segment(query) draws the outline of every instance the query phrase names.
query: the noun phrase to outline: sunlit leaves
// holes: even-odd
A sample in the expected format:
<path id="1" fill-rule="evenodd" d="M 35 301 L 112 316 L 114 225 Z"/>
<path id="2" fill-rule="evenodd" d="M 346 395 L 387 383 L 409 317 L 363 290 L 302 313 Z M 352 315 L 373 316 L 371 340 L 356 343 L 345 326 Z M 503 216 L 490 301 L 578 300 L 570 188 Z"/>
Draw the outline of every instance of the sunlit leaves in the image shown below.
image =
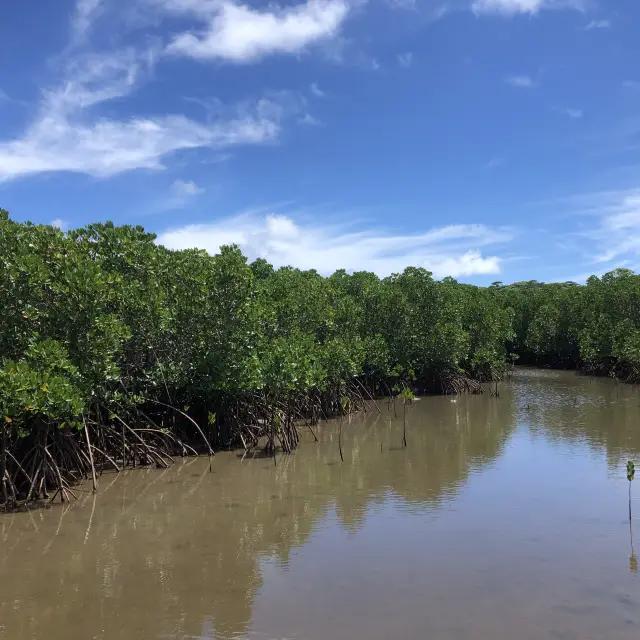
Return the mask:
<path id="1" fill-rule="evenodd" d="M 34 423 L 77 426 L 84 406 L 82 394 L 76 384 L 79 379 L 79 372 L 69 361 L 65 350 L 58 342 L 48 340 L 30 345 L 23 359 L 17 362 L 5 360 L 0 367 L 0 415 L 4 416 L 4 422 L 18 427 L 21 435 L 27 435 Z"/>

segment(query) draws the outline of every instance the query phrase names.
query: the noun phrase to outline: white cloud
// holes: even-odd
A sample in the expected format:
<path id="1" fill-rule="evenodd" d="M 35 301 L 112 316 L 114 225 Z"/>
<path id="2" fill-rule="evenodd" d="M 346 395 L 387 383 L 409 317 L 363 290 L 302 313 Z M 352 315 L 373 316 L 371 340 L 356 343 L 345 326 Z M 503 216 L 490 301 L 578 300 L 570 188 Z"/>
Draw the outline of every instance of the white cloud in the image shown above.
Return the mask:
<path id="1" fill-rule="evenodd" d="M 320 88 L 317 83 L 313 82 L 310 86 L 310 90 L 313 95 L 319 98 L 324 98 L 327 96 L 326 92 L 321 89 Z"/>
<path id="2" fill-rule="evenodd" d="M 635 91 L 640 91 L 640 81 L 632 80 L 627 80 L 623 81 L 623 87 L 630 90 Z"/>
<path id="3" fill-rule="evenodd" d="M 303 4 L 284 7 L 272 6 L 265 10 L 260 10 L 228 0 L 159 0 L 166 11 L 177 14 L 191 13 L 204 23 L 205 29 L 199 32 L 188 31 L 177 35 L 168 47 L 168 53 L 204 60 L 222 59 L 238 63 L 245 63 L 257 60 L 269 54 L 297 54 L 303 52 L 311 45 L 336 36 L 349 12 L 349 5 L 343 0 L 308 0 Z"/>
<path id="4" fill-rule="evenodd" d="M 50 224 L 50 225 L 59 229 L 63 231 L 67 229 L 68 227 L 68 222 L 59 218 L 55 218 Z"/>
<path id="5" fill-rule="evenodd" d="M 404 68 L 409 68 L 412 64 L 413 60 L 413 56 L 412 52 L 405 52 L 397 56 L 398 62 L 399 65 Z"/>
<path id="6" fill-rule="evenodd" d="M 585 30 L 602 29 L 607 29 L 611 27 L 611 22 L 608 20 L 593 20 L 586 25 Z"/>
<path id="7" fill-rule="evenodd" d="M 483 225 L 455 225 L 407 234 L 393 234 L 381 229 L 357 232 L 338 225 L 297 222 L 289 216 L 278 214 L 245 214 L 219 220 L 211 224 L 191 225 L 169 230 L 159 235 L 158 242 L 172 249 L 201 248 L 215 254 L 223 244 L 238 244 L 250 261 L 262 256 L 276 266 L 290 265 L 303 269 L 315 269 L 327 275 L 339 269 L 372 271 L 382 276 L 401 271 L 407 266 L 423 266 L 439 277 L 450 275 L 454 277 L 500 273 L 501 259 L 495 255 L 483 256 L 480 248 L 506 242 L 512 238 L 508 230 L 490 228 Z"/>
<path id="8" fill-rule="evenodd" d="M 304 108 L 304 98 L 285 92 L 230 107 L 216 101 L 216 113 L 209 113 L 204 123 L 178 113 L 154 115 L 134 114 L 113 116 L 113 109 L 105 116 L 105 102 L 128 98 L 155 65 L 163 48 L 156 45 L 144 50 L 134 48 L 94 51 L 87 33 L 110 5 L 104 0 L 77 0 L 72 18 L 70 46 L 56 59 L 58 79 L 42 92 L 35 116 L 25 130 L 8 139 L 0 139 L 0 181 L 44 172 L 69 171 L 104 177 L 135 169 L 161 169 L 167 156 L 177 151 L 202 148 L 219 149 L 237 145 L 269 142 L 278 136 L 284 119 L 299 114 Z M 183 33 L 172 42 L 175 49 L 195 38 L 201 53 L 246 62 L 274 52 L 298 52 L 338 30 L 349 9 L 343 0 L 310 0 L 305 4 L 286 8 L 272 7 L 261 11 L 227 0 L 140 0 L 135 7 L 152 6 L 182 18 L 192 15 L 207 26 L 207 35 Z"/>
<path id="9" fill-rule="evenodd" d="M 104 9 L 104 0 L 77 0 L 75 9 L 75 13 L 72 20 L 73 41 L 77 44 L 81 40 L 86 37 L 92 26 Z"/>
<path id="10" fill-rule="evenodd" d="M 582 118 L 584 114 L 582 109 L 572 108 L 564 106 L 558 106 L 553 108 L 554 110 L 572 119 L 577 119 Z"/>
<path id="11" fill-rule="evenodd" d="M 55 107 L 55 102 L 47 101 L 39 116 L 22 137 L 6 142 L 0 142 L 0 181 L 43 172 L 62 171 L 78 172 L 100 177 L 108 177 L 125 171 L 142 168 L 151 169 L 163 168 L 162 159 L 175 151 L 200 148 L 224 148 L 236 145 L 261 143 L 275 138 L 280 130 L 280 123 L 261 113 L 260 104 L 251 114 L 243 113 L 234 118 L 206 125 L 191 120 L 182 115 L 170 115 L 153 118 L 133 118 L 126 120 L 113 120 L 102 118 L 88 122 L 82 113 L 68 112 Z"/>
<path id="12" fill-rule="evenodd" d="M 71 121 L 60 114 L 45 114 L 32 125 L 23 137 L 0 145 L 0 181 L 43 172 L 65 171 L 78 172 L 100 177 L 109 177 L 125 171 L 142 168 L 151 169 L 163 169 L 162 158 L 175 151 L 207 147 L 220 148 L 241 144 L 259 143 L 274 138 L 279 130 L 279 124 L 252 116 L 207 127 L 181 115 L 133 119 L 126 121 L 101 119 L 89 125 Z"/>
<path id="13" fill-rule="evenodd" d="M 519 14 L 535 14 L 544 9 L 571 9 L 582 10 L 583 6 L 583 0 L 473 0 L 471 7 L 473 12 L 477 14 L 495 14 L 507 16 L 511 16 Z"/>
<path id="14" fill-rule="evenodd" d="M 22 135 L 11 140 L 0 142 L 0 181 L 43 172 L 64 171 L 78 172 L 100 177 L 107 177 L 133 169 L 163 169 L 163 158 L 175 151 L 202 148 L 220 149 L 238 145 L 263 143 L 274 139 L 281 131 L 281 121 L 290 111 L 280 102 L 280 95 L 219 110 L 220 114 L 206 123 L 197 122 L 179 114 L 154 117 L 132 117 L 125 119 L 110 119 L 94 115 L 91 109 L 108 101 L 129 96 L 152 56 L 128 50 L 100 55 L 93 54 L 75 58 L 67 67 L 64 80 L 55 88 L 44 91 L 38 115 Z"/>
<path id="15" fill-rule="evenodd" d="M 535 81 L 531 77 L 527 75 L 513 75 L 505 77 L 505 81 L 506 83 L 514 87 L 527 89 L 535 87 L 536 85 Z"/>

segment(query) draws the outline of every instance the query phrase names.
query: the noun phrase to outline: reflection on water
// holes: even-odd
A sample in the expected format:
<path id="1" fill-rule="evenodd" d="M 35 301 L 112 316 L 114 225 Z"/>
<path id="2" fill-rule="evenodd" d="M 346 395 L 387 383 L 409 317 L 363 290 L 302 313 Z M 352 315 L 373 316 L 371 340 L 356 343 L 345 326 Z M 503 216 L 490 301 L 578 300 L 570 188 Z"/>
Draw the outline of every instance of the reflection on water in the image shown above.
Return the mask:
<path id="1" fill-rule="evenodd" d="M 343 431 L 344 464 L 339 460 L 337 424 L 321 425 L 317 445 L 311 436 L 293 456 L 242 461 L 234 453 L 217 455 L 211 474 L 206 460 L 189 460 L 168 470 L 141 470 L 101 477 L 98 496 L 83 492 L 80 504 L 0 517 L 0 640 L 241 638 L 323 640 L 327 638 L 381 639 L 391 637 L 491 640 L 557 638 L 637 639 L 640 628 L 640 586 L 627 513 L 626 459 L 640 453 L 640 395 L 627 386 L 567 373 L 521 370 L 502 386 L 500 396 L 425 397 L 408 411 L 407 449 L 402 446 L 402 422 L 388 409 L 352 419 Z"/>
<path id="2" fill-rule="evenodd" d="M 568 372 L 560 372 L 532 370 L 518 372 L 513 379 L 513 393 L 518 406 L 518 420 L 528 423 L 532 432 L 547 439 L 567 446 L 571 443 L 587 445 L 599 454 L 605 455 L 612 471 L 619 475 L 620 465 L 625 466 L 627 457 L 640 454 L 640 388 L 600 378 L 581 376 Z"/>

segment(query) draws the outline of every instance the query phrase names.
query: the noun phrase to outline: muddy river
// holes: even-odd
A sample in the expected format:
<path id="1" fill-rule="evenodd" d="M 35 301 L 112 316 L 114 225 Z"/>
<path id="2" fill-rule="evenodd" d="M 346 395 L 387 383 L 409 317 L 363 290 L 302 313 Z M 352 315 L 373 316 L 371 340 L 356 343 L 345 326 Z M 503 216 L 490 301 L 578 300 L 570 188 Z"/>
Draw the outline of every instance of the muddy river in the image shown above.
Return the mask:
<path id="1" fill-rule="evenodd" d="M 0 517 L 0 640 L 232 639 L 279 640 L 372 640 L 394 638 L 444 640 L 638 639 L 640 635 L 640 582 L 630 534 L 625 466 L 628 457 L 640 464 L 640 392 L 632 387 L 567 372 L 520 370 L 500 388 L 500 396 L 424 397 L 407 411 L 407 447 L 402 446 L 403 414 L 386 406 L 345 422 L 342 439 L 344 462 L 339 457 L 337 421 L 317 426 L 318 444 L 308 430 L 299 449 L 292 456 L 242 458 L 235 452 L 217 454 L 210 473 L 208 459 L 188 459 L 167 470 L 140 470 L 101 476 L 97 496 L 85 485 L 76 504 Z M 637 515 L 637 543 L 640 551 L 640 484 L 633 505 Z"/>

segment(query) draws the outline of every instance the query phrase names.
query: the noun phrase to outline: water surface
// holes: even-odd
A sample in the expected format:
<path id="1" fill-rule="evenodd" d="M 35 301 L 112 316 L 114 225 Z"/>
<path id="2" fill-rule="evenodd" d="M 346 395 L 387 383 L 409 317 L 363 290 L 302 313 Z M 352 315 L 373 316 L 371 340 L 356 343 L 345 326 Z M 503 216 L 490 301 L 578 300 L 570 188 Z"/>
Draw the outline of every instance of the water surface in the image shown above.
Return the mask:
<path id="1" fill-rule="evenodd" d="M 293 456 L 240 460 L 234 452 L 217 455 L 210 474 L 207 459 L 186 460 L 167 470 L 141 470 L 101 476 L 97 497 L 86 490 L 75 505 L 0 517 L 0 640 L 226 639 L 289 640 L 424 638 L 450 640 L 633 639 L 640 637 L 640 585 L 631 553 L 625 466 L 628 456 L 640 462 L 640 394 L 632 387 L 564 372 L 522 370 L 501 387 L 499 399 L 488 395 L 423 398 L 407 412 L 407 448 L 402 447 L 402 411 L 387 408 L 351 419 L 343 428 L 344 463 L 339 458 L 337 422 L 318 426 L 319 444 L 308 431 Z"/>

